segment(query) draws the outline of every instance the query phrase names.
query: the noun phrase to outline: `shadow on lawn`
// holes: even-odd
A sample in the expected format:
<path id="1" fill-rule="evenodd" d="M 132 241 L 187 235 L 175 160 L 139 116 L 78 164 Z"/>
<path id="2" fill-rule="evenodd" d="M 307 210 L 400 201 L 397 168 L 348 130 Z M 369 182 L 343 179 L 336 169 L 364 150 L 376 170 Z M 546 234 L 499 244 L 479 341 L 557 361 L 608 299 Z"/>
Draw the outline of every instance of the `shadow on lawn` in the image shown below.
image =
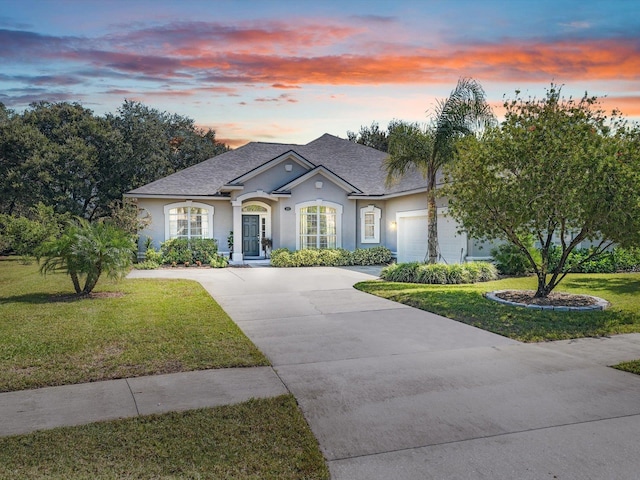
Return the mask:
<path id="1" fill-rule="evenodd" d="M 640 279 L 636 280 L 629 279 L 615 278 L 568 278 L 561 283 L 572 288 L 579 289 L 591 292 L 610 292 L 618 295 L 640 293 Z"/>
<path id="2" fill-rule="evenodd" d="M 89 294 L 61 293 L 57 294 L 43 293 L 35 293 L 5 297 L 0 297 L 0 305 L 14 303 L 23 303 L 36 305 L 75 302 L 85 300 L 92 300 L 106 298 L 119 298 L 125 295 L 121 292 L 93 292 Z"/>

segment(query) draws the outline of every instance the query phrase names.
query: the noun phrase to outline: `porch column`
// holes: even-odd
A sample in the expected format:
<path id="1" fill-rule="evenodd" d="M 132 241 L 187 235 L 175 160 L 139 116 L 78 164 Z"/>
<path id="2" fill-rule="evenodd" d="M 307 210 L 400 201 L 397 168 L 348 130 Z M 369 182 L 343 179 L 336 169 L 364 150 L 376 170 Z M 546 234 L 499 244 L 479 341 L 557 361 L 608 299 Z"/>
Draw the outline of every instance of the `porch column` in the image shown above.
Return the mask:
<path id="1" fill-rule="evenodd" d="M 233 201 L 231 202 L 233 209 L 233 249 L 232 260 L 240 262 L 243 260 L 242 247 L 242 201 Z"/>

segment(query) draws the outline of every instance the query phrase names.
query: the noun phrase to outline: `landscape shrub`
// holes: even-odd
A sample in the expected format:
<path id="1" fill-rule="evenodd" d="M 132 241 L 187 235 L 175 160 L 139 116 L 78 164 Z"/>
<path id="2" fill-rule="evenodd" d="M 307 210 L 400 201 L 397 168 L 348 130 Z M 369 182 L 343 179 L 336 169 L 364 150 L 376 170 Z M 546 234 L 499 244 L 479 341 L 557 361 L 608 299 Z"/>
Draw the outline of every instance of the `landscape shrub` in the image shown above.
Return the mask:
<path id="1" fill-rule="evenodd" d="M 359 248 L 352 252 L 351 257 L 351 265 L 371 265 L 388 264 L 391 260 L 391 252 L 387 247 L 380 246 L 369 248 Z"/>
<path id="2" fill-rule="evenodd" d="M 419 267 L 424 264 L 417 262 L 410 262 L 406 263 L 397 263 L 384 268 L 381 273 L 381 278 L 385 280 L 396 282 L 417 283 L 417 274 Z"/>
<path id="3" fill-rule="evenodd" d="M 146 261 L 135 263 L 133 266 L 134 269 L 141 270 L 151 270 L 159 268 L 160 264 L 157 262 L 150 260 L 144 260 Z"/>
<path id="4" fill-rule="evenodd" d="M 573 250 L 569 255 L 566 264 L 567 271 L 574 273 L 606 273 L 629 272 L 640 271 L 640 248 L 636 248 L 624 249 L 619 247 L 603 252 L 589 260 L 585 261 L 583 260 L 592 254 L 593 250 L 589 248 L 582 248 Z M 555 266 L 559 260 L 560 248 L 554 248 L 550 260 L 550 266 Z"/>
<path id="5" fill-rule="evenodd" d="M 166 264 L 175 264 L 194 263 L 199 261 L 202 263 L 208 263 L 209 259 L 217 254 L 217 242 L 213 239 L 189 239 L 180 238 L 168 240 L 162 243 L 160 251 L 162 258 L 161 263 Z"/>
<path id="6" fill-rule="evenodd" d="M 495 280 L 498 278 L 498 271 L 495 265 L 489 262 L 479 261 L 481 262 L 470 262 L 466 264 L 470 269 L 473 266 L 477 268 L 478 272 L 478 276 L 472 282 L 483 282 Z"/>
<path id="7" fill-rule="evenodd" d="M 488 281 L 497 279 L 498 273 L 496 268 L 493 264 L 486 262 L 472 262 L 461 264 L 426 264 L 415 262 L 388 265 L 381 271 L 381 278 L 387 281 L 409 283 L 438 284 L 451 284 L 472 283 Z"/>
<path id="8" fill-rule="evenodd" d="M 532 267 L 526 255 L 516 246 L 511 243 L 505 243 L 499 245 L 491 250 L 491 254 L 500 273 L 506 275 L 512 275 L 514 276 L 525 275 L 533 272 Z M 537 263 L 540 261 L 540 252 L 534 246 L 533 237 L 528 237 L 524 239 L 524 243 L 530 253 Z"/>
<path id="9" fill-rule="evenodd" d="M 46 241 L 51 240 L 59 236 L 69 218 L 69 215 L 59 215 L 55 213 L 52 207 L 40 203 L 30 209 L 28 215 L 17 217 L 5 214 L 0 214 L 0 254 L 16 254 L 25 257 L 37 256 L 37 249 Z"/>
<path id="10" fill-rule="evenodd" d="M 324 249 L 319 251 L 319 265 L 326 266 L 342 266 L 351 264 L 350 256 L 350 252 L 344 249 Z"/>
<path id="11" fill-rule="evenodd" d="M 448 284 L 447 265 L 443 264 L 420 264 L 416 273 L 416 277 L 412 283 L 437 284 Z"/>
<path id="12" fill-rule="evenodd" d="M 613 251 L 613 257 L 617 272 L 640 272 L 640 248 L 631 248 L 627 249 L 619 248 L 615 248 Z"/>
<path id="13" fill-rule="evenodd" d="M 161 252 L 152 248 L 148 248 L 146 251 L 145 256 L 145 261 L 156 263 L 159 265 L 163 263 L 163 256 Z"/>
<path id="14" fill-rule="evenodd" d="M 288 267 L 290 263 L 290 256 L 291 254 L 289 250 L 285 248 L 280 248 L 272 251 L 271 256 L 270 262 L 272 266 L 277 267 Z"/>
<path id="15" fill-rule="evenodd" d="M 474 283 L 470 280 L 470 276 L 466 268 L 465 268 L 460 264 L 452 264 L 447 266 L 447 284 L 455 284 Z"/>
<path id="16" fill-rule="evenodd" d="M 227 258 L 223 256 L 216 253 L 208 258 L 207 262 L 210 266 L 212 268 L 223 268 L 227 267 L 229 262 Z"/>
<path id="17" fill-rule="evenodd" d="M 202 263 L 206 263 L 209 259 L 217 254 L 218 250 L 217 241 L 214 239 L 189 239 L 190 248 L 192 255 L 191 263 L 195 263 L 199 261 Z"/>
<path id="18" fill-rule="evenodd" d="M 385 247 L 375 247 L 367 249 L 357 249 L 353 252 L 343 249 L 304 249 L 292 252 L 284 248 L 276 249 L 271 252 L 271 265 L 275 267 L 329 266 L 366 265 L 374 265 L 388 263 L 391 259 L 391 251 Z"/>

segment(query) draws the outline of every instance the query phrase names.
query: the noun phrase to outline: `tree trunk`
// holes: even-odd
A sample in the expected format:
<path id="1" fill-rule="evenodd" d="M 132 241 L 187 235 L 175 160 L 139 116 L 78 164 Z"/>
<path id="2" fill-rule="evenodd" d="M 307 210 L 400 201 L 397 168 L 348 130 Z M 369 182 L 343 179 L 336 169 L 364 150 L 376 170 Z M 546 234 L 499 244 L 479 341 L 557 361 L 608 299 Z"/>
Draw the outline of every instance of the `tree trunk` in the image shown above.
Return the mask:
<path id="1" fill-rule="evenodd" d="M 549 294 L 551 290 L 546 282 L 546 272 L 539 272 L 537 275 L 538 282 L 537 283 L 537 290 L 534 296 L 536 298 L 546 298 Z"/>
<path id="2" fill-rule="evenodd" d="M 428 263 L 431 264 L 437 263 L 438 259 L 438 242 L 437 219 L 436 193 L 435 190 L 435 174 L 429 178 L 427 196 L 428 235 Z"/>
<path id="3" fill-rule="evenodd" d="M 72 271 L 70 274 L 72 282 L 73 283 L 76 294 L 80 294 L 82 290 L 81 289 L 78 275 L 77 273 Z"/>

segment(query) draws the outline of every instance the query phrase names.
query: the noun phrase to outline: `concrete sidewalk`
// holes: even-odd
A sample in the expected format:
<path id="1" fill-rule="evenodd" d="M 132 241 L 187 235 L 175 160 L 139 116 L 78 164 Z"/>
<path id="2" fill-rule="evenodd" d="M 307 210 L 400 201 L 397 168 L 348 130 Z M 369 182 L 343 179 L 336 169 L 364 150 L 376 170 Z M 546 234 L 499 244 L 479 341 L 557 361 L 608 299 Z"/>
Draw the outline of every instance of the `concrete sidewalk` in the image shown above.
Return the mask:
<path id="1" fill-rule="evenodd" d="M 150 376 L 4 393 L 0 393 L 0 436 L 20 434 L 42 429 L 84 424 L 99 421 L 216 406 L 243 402 L 250 399 L 276 396 L 289 393 L 271 367 L 253 367 L 210 370 Z"/>

